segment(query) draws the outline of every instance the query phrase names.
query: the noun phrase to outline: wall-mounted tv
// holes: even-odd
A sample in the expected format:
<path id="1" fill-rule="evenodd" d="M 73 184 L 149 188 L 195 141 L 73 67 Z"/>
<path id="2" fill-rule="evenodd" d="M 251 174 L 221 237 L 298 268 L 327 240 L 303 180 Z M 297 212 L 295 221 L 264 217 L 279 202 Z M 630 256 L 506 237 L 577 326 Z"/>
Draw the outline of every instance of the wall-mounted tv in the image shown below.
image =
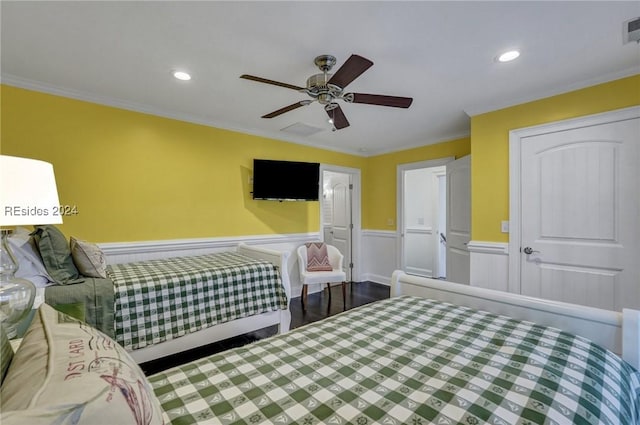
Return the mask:
<path id="1" fill-rule="evenodd" d="M 299 201 L 317 201 L 319 194 L 319 163 L 300 162 L 258 159 L 254 159 L 253 176 L 253 199 L 260 200 Z"/>

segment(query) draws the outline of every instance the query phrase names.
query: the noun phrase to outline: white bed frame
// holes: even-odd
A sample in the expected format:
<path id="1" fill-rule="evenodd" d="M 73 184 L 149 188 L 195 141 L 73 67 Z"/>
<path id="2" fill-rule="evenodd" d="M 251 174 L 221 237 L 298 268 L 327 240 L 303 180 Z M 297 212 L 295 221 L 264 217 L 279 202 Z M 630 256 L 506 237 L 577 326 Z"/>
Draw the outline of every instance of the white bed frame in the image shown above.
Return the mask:
<path id="1" fill-rule="evenodd" d="M 561 329 L 568 332 L 585 337 L 616 353 L 637 369 L 640 369 L 640 311 L 624 309 L 622 313 L 567 303 L 540 299 L 521 295 L 409 275 L 397 269 L 393 274 L 391 285 L 391 296 L 412 295 L 438 300 L 486 311 Z"/>
<path id="2" fill-rule="evenodd" d="M 278 267 L 287 298 L 287 309 L 269 312 L 243 318 L 223 323 L 177 338 L 128 352 L 136 362 L 141 363 L 170 355 L 201 346 L 268 327 L 274 325 L 278 325 L 278 332 L 283 333 L 289 330 L 291 319 L 289 304 L 291 297 L 291 290 L 287 264 L 290 254 L 289 252 L 282 252 L 258 247 L 254 247 L 241 243 L 237 248 L 238 253 L 254 258 L 269 261 Z"/>

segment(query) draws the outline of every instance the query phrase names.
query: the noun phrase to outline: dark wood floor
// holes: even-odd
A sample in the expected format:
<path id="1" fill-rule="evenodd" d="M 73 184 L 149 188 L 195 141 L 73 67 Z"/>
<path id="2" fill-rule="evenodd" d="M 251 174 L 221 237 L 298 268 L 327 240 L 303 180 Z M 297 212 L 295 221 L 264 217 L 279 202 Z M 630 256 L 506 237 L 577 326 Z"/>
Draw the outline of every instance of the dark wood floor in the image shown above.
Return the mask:
<path id="1" fill-rule="evenodd" d="M 177 365 L 183 364 L 200 358 L 232 348 L 244 345 L 275 334 L 278 326 L 273 326 L 262 330 L 201 347 L 164 358 L 144 363 L 140 365 L 145 374 L 150 375 Z M 302 311 L 300 295 L 295 293 L 291 301 L 290 306 L 292 317 L 291 328 L 296 328 L 309 323 L 314 322 L 343 311 L 343 301 L 341 285 L 331 287 L 331 303 L 329 303 L 328 290 L 308 295 L 306 312 Z M 384 285 L 371 282 L 358 282 L 347 286 L 346 310 L 382 299 L 389 298 L 389 287 Z"/>

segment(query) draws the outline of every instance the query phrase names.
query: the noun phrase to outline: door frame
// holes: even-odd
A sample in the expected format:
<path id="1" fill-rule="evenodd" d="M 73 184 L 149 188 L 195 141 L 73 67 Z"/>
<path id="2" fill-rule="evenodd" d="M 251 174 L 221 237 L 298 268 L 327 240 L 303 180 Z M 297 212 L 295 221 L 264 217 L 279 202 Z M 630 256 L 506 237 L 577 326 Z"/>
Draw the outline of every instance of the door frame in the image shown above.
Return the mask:
<path id="1" fill-rule="evenodd" d="M 438 245 L 437 249 L 438 261 L 435 265 L 434 269 L 435 271 L 434 279 L 446 279 L 446 274 L 447 270 L 446 265 L 446 242 L 443 246 L 441 239 L 441 234 L 446 232 L 446 224 L 444 227 L 444 232 L 442 232 L 442 227 L 441 227 L 443 219 L 442 215 L 444 215 L 445 224 L 446 220 L 447 210 L 446 206 L 447 202 L 446 195 L 446 186 L 447 182 L 446 169 L 441 173 L 434 173 L 434 176 L 438 182 L 438 196 L 439 194 L 437 215 L 438 225 Z M 440 179 L 444 179 L 445 187 L 444 193 L 441 193 L 440 188 Z M 444 245 L 444 256 L 439 253 Z M 445 262 L 443 267 L 440 266 L 444 257 Z M 443 210 L 443 202 L 444 204 L 444 213 Z"/>
<path id="2" fill-rule="evenodd" d="M 404 218 L 404 172 L 417 169 L 430 168 L 443 166 L 455 160 L 454 156 L 397 165 L 397 185 L 396 232 L 396 250 L 397 254 L 396 263 L 396 268 L 404 270 L 404 244 L 403 240 Z"/>
<path id="3" fill-rule="evenodd" d="M 327 164 L 320 164 L 320 183 L 319 187 L 320 195 L 319 221 L 320 225 L 319 234 L 320 239 L 324 241 L 324 209 L 322 204 L 323 200 L 324 171 L 336 172 L 350 175 L 351 184 L 353 185 L 353 189 L 349 191 L 350 195 L 351 209 L 351 215 L 353 227 L 351 234 L 351 260 L 353 264 L 351 279 L 352 283 L 360 281 L 361 271 L 361 179 L 361 171 L 360 169 Z M 348 262 L 344 267 L 349 267 Z"/>
<path id="4" fill-rule="evenodd" d="M 508 280 L 508 291 L 514 293 L 521 293 L 521 234 L 522 230 L 521 215 L 521 146 L 528 137 L 592 126 L 632 119 L 640 117 L 640 105 L 626 108 L 564 120 L 509 131 L 509 240 L 508 251 L 509 257 Z"/>

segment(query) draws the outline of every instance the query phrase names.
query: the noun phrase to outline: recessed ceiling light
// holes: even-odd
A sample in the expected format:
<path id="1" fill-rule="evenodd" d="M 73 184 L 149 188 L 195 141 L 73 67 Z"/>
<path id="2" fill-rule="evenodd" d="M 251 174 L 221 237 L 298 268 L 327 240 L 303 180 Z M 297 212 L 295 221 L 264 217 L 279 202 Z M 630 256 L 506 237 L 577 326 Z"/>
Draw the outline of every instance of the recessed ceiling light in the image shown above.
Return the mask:
<path id="1" fill-rule="evenodd" d="M 173 71 L 173 76 L 177 79 L 185 81 L 187 81 L 191 79 L 191 75 L 183 71 Z"/>
<path id="2" fill-rule="evenodd" d="M 520 53 L 518 50 L 511 50 L 513 51 L 508 51 L 498 56 L 497 59 L 500 62 L 508 62 L 513 60 L 519 57 Z"/>

